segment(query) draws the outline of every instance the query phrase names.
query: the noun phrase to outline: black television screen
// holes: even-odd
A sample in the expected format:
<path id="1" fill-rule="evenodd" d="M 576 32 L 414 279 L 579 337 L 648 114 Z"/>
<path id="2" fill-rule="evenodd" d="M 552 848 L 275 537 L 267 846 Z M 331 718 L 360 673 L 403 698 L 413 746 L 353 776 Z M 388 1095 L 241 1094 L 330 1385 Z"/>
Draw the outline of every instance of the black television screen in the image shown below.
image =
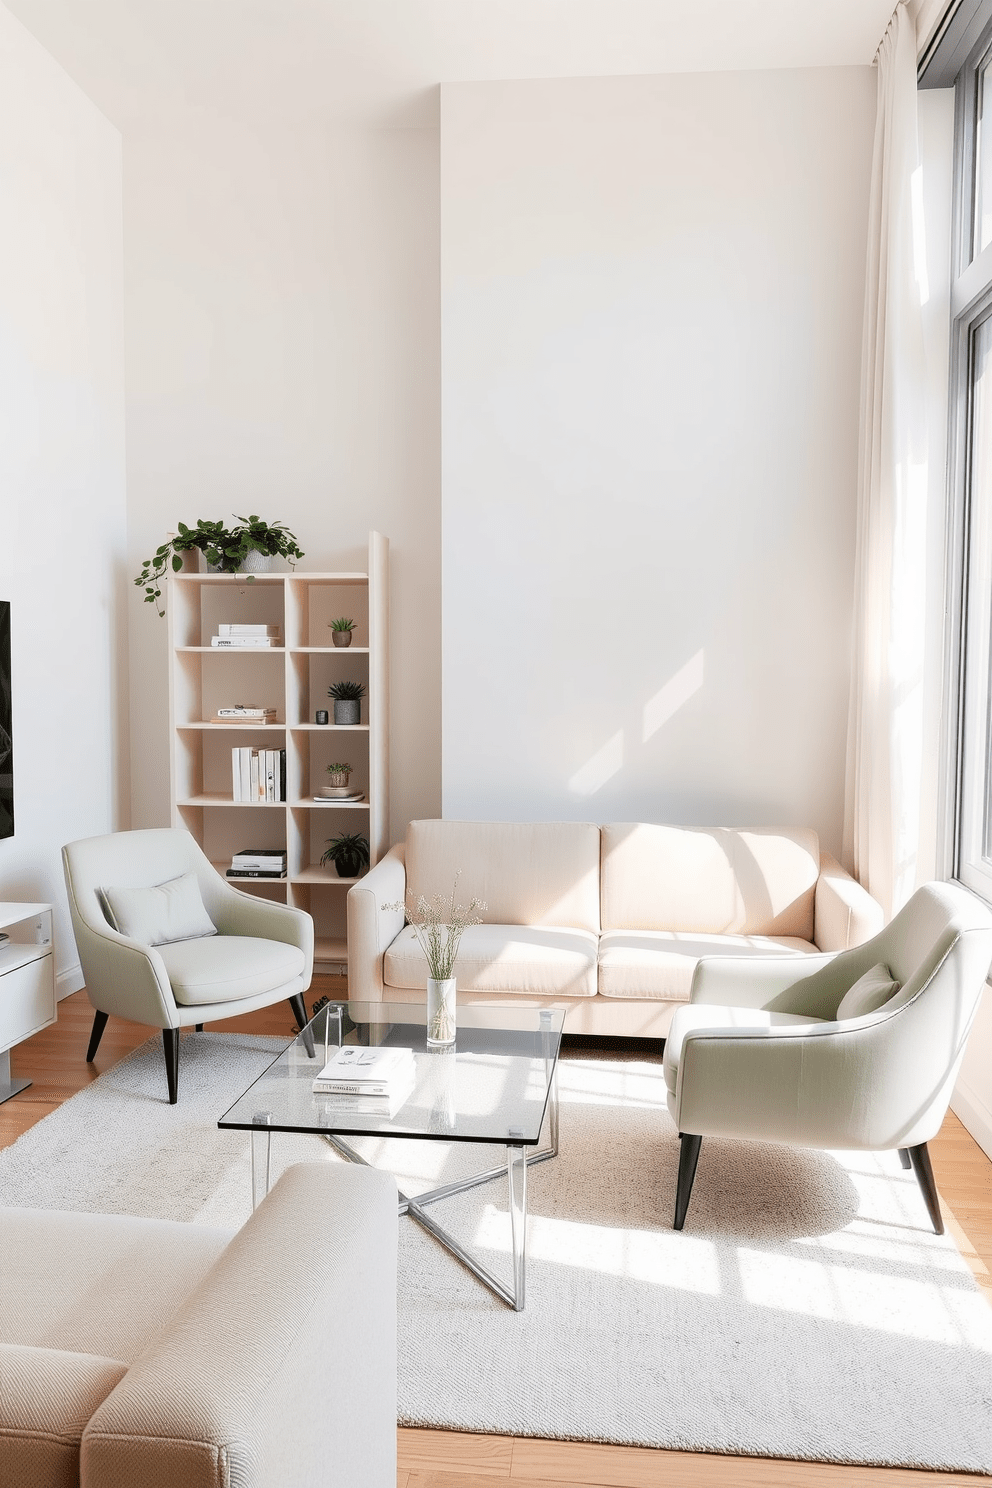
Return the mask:
<path id="1" fill-rule="evenodd" d="M 10 602 L 0 601 L 0 838 L 13 836 L 14 830 L 12 719 L 11 679 Z"/>

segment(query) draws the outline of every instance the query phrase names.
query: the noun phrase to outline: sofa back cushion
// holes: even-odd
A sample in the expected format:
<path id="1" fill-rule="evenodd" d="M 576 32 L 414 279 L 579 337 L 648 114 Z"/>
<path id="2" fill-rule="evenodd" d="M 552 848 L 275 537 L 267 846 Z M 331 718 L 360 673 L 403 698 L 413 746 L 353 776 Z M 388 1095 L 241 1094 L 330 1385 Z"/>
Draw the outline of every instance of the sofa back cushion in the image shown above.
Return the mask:
<path id="1" fill-rule="evenodd" d="M 457 872 L 457 901 L 463 904 L 476 897 L 488 906 L 480 914 L 483 923 L 577 928 L 598 933 L 600 926 L 600 829 L 596 824 L 567 822 L 541 823 L 475 822 L 451 820 L 423 820 L 410 823 L 406 840 L 407 891 L 415 897 L 450 896 Z"/>
<path id="2" fill-rule="evenodd" d="M 762 829 L 688 828 L 640 823 L 614 823 L 602 827 L 601 913 L 603 930 L 662 930 L 751 935 L 791 936 L 813 941 L 815 887 L 820 869 L 817 834 L 809 829 Z"/>

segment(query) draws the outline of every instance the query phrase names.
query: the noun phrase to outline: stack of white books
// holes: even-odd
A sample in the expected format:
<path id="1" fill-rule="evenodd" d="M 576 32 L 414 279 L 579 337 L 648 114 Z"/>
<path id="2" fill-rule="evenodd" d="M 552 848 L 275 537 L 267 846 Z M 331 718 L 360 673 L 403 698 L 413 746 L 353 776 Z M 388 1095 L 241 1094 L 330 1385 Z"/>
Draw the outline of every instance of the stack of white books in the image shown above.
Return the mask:
<path id="1" fill-rule="evenodd" d="M 287 849 L 245 849 L 233 854 L 231 866 L 226 875 L 231 878 L 285 878 L 287 871 Z"/>
<path id="2" fill-rule="evenodd" d="M 214 723 L 236 724 L 256 726 L 277 723 L 277 715 L 275 707 L 264 707 L 240 705 L 225 707 L 219 707 L 210 721 Z"/>
<path id="3" fill-rule="evenodd" d="M 264 750 L 242 747 L 232 749 L 232 800 L 236 804 L 282 803 L 286 801 L 286 749 Z"/>
<path id="4" fill-rule="evenodd" d="M 281 625 L 221 623 L 217 628 L 217 634 L 211 638 L 211 647 L 220 648 L 262 649 L 282 646 L 282 629 Z"/>
<path id="5" fill-rule="evenodd" d="M 337 1109 L 364 1114 L 393 1115 L 409 1096 L 415 1083 L 415 1061 L 412 1049 L 389 1047 L 370 1048 L 353 1045 L 346 1045 L 337 1049 L 314 1080 L 314 1093 L 328 1098 Z"/>

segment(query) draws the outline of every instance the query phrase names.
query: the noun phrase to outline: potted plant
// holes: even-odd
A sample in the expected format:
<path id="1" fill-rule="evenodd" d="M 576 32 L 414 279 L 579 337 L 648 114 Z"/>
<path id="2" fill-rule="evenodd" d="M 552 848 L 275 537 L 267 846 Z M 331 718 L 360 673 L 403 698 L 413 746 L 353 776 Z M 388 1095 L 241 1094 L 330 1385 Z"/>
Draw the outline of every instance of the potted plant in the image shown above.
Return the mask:
<path id="1" fill-rule="evenodd" d="M 222 572 L 264 571 L 270 568 L 273 557 L 285 557 L 293 567 L 296 560 L 304 556 L 295 537 L 283 523 L 270 524 L 253 514 L 247 517 L 236 516 L 239 525 L 231 529 L 228 542 L 223 549 Z"/>
<path id="2" fill-rule="evenodd" d="M 162 604 L 162 586 L 170 572 L 179 572 L 188 567 L 191 555 L 198 551 L 203 553 L 208 563 L 218 563 L 225 544 L 230 543 L 231 535 L 222 522 L 198 519 L 194 529 L 179 521 L 177 535 L 170 538 L 158 548 L 152 558 L 144 560 L 139 574 L 134 581 L 136 586 L 145 588 L 144 602 L 155 604 L 160 617 L 164 617 L 165 610 Z"/>
<path id="3" fill-rule="evenodd" d="M 341 617 L 330 622 L 330 627 L 332 631 L 332 644 L 337 647 L 349 647 L 352 641 L 352 633 L 355 627 L 355 622 L 349 618 Z"/>
<path id="4" fill-rule="evenodd" d="M 360 724 L 361 700 L 365 695 L 365 685 L 356 681 L 339 681 L 328 687 L 328 696 L 334 700 L 334 725 L 355 725 Z"/>
<path id="5" fill-rule="evenodd" d="M 368 839 L 363 835 L 355 833 L 341 835 L 328 841 L 328 845 L 320 860 L 321 867 L 333 863 L 340 878 L 357 878 L 370 863 L 370 849 Z"/>
<path id="6" fill-rule="evenodd" d="M 348 763 L 331 763 L 326 768 L 329 778 L 328 785 L 334 788 L 344 788 L 348 786 L 352 766 Z"/>

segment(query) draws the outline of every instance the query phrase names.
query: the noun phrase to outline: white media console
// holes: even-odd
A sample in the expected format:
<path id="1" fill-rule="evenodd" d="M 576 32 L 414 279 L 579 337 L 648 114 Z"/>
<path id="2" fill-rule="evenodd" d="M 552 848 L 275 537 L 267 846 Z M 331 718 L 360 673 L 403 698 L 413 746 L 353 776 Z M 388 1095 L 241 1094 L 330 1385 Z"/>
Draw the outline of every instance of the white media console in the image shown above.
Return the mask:
<path id="1" fill-rule="evenodd" d="M 10 938 L 0 942 L 0 1104 L 31 1084 L 28 1080 L 12 1080 L 10 1070 L 10 1049 L 40 1029 L 53 1023 L 56 1017 L 55 985 L 51 905 L 38 903 L 0 903 L 0 930 Z"/>

